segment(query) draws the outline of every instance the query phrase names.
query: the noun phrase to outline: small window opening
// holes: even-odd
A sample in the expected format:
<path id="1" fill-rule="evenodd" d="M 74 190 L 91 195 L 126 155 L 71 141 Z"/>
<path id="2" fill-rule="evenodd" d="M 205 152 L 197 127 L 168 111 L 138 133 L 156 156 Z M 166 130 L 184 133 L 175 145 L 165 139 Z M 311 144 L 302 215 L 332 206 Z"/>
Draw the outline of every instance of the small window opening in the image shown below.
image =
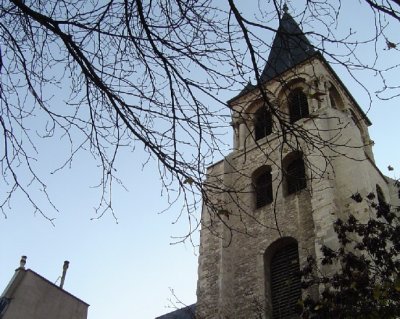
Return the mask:
<path id="1" fill-rule="evenodd" d="M 376 194 L 378 198 L 378 202 L 379 208 L 377 209 L 381 212 L 386 211 L 386 213 L 389 209 L 389 205 L 386 203 L 385 196 L 383 193 L 382 189 L 377 183 L 376 188 Z"/>
<path id="2" fill-rule="evenodd" d="M 273 200 L 272 177 L 271 172 L 266 170 L 265 170 L 259 174 L 254 178 L 255 200 L 256 208 L 260 208 L 272 202 Z"/>
<path id="3" fill-rule="evenodd" d="M 1 297 L 0 300 L 0 317 L 2 317 L 2 316 L 5 312 L 8 307 L 9 303 L 10 303 L 10 299 L 5 297 Z"/>
<path id="4" fill-rule="evenodd" d="M 298 301 L 301 297 L 301 283 L 298 247 L 297 243 L 292 243 L 284 247 L 276 252 L 271 259 L 270 268 L 272 311 L 272 319 L 278 319 L 291 318 L 296 317 L 296 310 Z"/>
<path id="5" fill-rule="evenodd" d="M 343 109 L 343 102 L 337 90 L 333 84 L 331 84 L 331 86 L 329 89 L 329 98 L 331 106 L 331 107 L 336 109 L 341 110 Z"/>
<path id="6" fill-rule="evenodd" d="M 304 162 L 302 158 L 298 158 L 294 160 L 287 166 L 286 172 L 286 176 L 287 194 L 292 194 L 297 192 L 305 188 L 306 188 L 306 180 Z"/>
<path id="7" fill-rule="evenodd" d="M 376 190 L 379 207 L 380 206 L 386 205 L 386 201 L 382 190 L 380 186 L 378 185 L 376 185 Z"/>
<path id="8" fill-rule="evenodd" d="M 329 96 L 331 105 L 333 109 L 334 108 L 336 109 L 338 108 L 336 104 L 335 100 L 331 92 L 330 92 Z"/>
<path id="9" fill-rule="evenodd" d="M 297 121 L 302 118 L 308 117 L 309 113 L 307 98 L 304 92 L 299 88 L 291 92 L 288 97 L 288 102 L 290 118 L 291 123 L 293 123 Z"/>
<path id="10" fill-rule="evenodd" d="M 256 141 L 272 133 L 272 120 L 271 113 L 264 107 L 260 107 L 256 112 L 254 117 L 254 121 L 255 139 Z"/>

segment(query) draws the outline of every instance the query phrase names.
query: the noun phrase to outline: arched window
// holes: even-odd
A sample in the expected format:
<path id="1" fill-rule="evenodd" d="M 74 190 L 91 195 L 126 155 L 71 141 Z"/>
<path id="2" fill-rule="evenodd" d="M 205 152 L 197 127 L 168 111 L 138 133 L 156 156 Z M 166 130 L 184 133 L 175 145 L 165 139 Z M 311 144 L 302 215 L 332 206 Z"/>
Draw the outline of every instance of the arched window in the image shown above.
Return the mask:
<path id="1" fill-rule="evenodd" d="M 288 102 L 290 118 L 291 123 L 293 123 L 300 119 L 308 116 L 309 112 L 307 98 L 305 94 L 302 90 L 301 88 L 296 88 L 298 89 L 295 89 L 291 92 L 290 93 L 288 97 Z"/>
<path id="2" fill-rule="evenodd" d="M 295 193 L 307 187 L 305 172 L 305 168 L 303 159 L 299 153 L 296 157 L 284 166 L 284 173 L 286 189 L 286 193 L 287 195 Z"/>
<path id="3" fill-rule="evenodd" d="M 343 102 L 336 88 L 335 88 L 332 83 L 331 86 L 329 89 L 329 98 L 332 109 L 333 108 L 341 110 L 343 109 Z"/>
<path id="4" fill-rule="evenodd" d="M 259 170 L 253 175 L 253 184 L 255 192 L 255 204 L 256 208 L 262 207 L 272 202 L 273 200 L 272 177 L 270 168 L 264 167 Z"/>
<path id="5" fill-rule="evenodd" d="M 272 308 L 272 319 L 280 319 L 293 318 L 296 314 L 296 306 L 301 296 L 301 282 L 299 260 L 298 246 L 297 242 L 292 242 L 275 252 L 271 259 L 270 266 L 270 284 Z"/>
<path id="6" fill-rule="evenodd" d="M 254 116 L 254 123 L 255 139 L 256 141 L 272 133 L 272 120 L 271 113 L 264 107 L 260 107 L 256 112 Z"/>

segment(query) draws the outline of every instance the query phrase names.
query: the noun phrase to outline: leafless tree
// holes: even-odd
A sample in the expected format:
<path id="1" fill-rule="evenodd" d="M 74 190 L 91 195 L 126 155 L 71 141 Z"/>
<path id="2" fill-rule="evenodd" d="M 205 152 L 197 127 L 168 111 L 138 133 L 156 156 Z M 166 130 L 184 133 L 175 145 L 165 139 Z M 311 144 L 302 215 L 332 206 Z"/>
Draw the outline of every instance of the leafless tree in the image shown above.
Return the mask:
<path id="1" fill-rule="evenodd" d="M 318 134 L 311 135 L 285 120 L 284 116 L 275 108 L 262 88 L 260 69 L 265 65 L 271 38 L 276 33 L 284 2 L 276 0 L 258 2 L 253 11 L 244 10 L 239 1 L 182 0 L 111 0 L 107 1 L 51 0 L 5 0 L 0 2 L 1 106 L 0 120 L 2 136 L 0 159 L 2 180 L 0 208 L 5 215 L 16 192 L 22 192 L 35 210 L 47 216 L 31 192 L 32 187 L 41 189 L 51 203 L 46 184 L 36 169 L 37 144 L 40 139 L 59 138 L 70 147 L 70 155 L 55 171 L 67 167 L 79 151 L 89 151 L 102 169 L 100 204 L 97 209 L 100 215 L 113 210 L 111 203 L 111 189 L 114 183 L 121 182 L 115 172 L 115 162 L 122 147 L 134 151 L 136 147 L 143 147 L 150 157 L 158 162 L 163 188 L 176 191 L 186 202 L 185 212 L 191 216 L 199 207 L 199 195 L 205 195 L 203 182 L 205 165 L 221 151 L 220 127 L 229 125 L 230 118 L 226 114 L 226 101 L 219 98 L 218 93 L 224 90 L 235 94 L 252 78 L 265 103 L 284 132 L 291 132 L 318 145 Z M 353 72 L 362 69 L 369 70 L 380 76 L 382 83 L 381 97 L 388 98 L 399 95 L 399 84 L 387 82 L 386 72 L 392 72 L 397 65 L 382 65 L 379 59 L 380 50 L 398 50 L 397 44 L 387 32 L 389 23 L 398 23 L 400 19 L 400 4 L 397 0 L 361 1 L 372 10 L 376 29 L 368 39 L 360 40 L 354 32 L 336 34 L 334 30 L 339 23 L 342 7 L 341 1 L 311 0 L 298 7 L 289 6 L 315 47 L 331 62 L 345 67 L 362 86 L 362 81 Z M 357 53 L 365 45 L 372 45 L 375 49 L 373 63 L 363 62 Z M 67 92 L 64 105 L 55 105 L 53 95 L 62 90 Z M 46 125 L 37 128 L 37 117 Z"/>

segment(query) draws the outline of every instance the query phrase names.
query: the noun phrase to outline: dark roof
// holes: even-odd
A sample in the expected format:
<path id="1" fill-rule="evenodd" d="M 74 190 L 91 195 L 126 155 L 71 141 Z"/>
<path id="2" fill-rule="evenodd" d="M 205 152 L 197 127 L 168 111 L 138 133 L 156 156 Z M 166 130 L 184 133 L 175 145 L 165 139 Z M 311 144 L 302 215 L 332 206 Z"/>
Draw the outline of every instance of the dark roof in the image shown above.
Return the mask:
<path id="1" fill-rule="evenodd" d="M 266 82 L 290 69 L 296 65 L 304 61 L 315 54 L 315 50 L 291 15 L 285 11 L 281 19 L 266 65 L 261 75 L 261 82 Z"/>
<path id="2" fill-rule="evenodd" d="M 291 15 L 287 12 L 287 8 L 285 5 L 284 12 L 282 17 L 265 67 L 260 77 L 261 83 L 269 81 L 294 67 L 299 64 L 313 57 L 317 58 L 324 63 L 344 89 L 356 107 L 360 112 L 367 123 L 367 125 L 371 125 L 371 122 L 347 88 L 333 69 L 320 52 L 316 51 Z M 256 88 L 256 85 L 252 85 L 250 81 L 249 81 L 239 94 L 227 101 L 228 105 L 233 101 Z"/>
<path id="3" fill-rule="evenodd" d="M 246 85 L 242 90 L 240 93 L 242 95 L 246 93 L 251 91 L 251 90 L 255 88 L 255 85 L 252 84 L 250 80 L 249 81 Z"/>
<path id="4" fill-rule="evenodd" d="M 154 318 L 157 319 L 194 319 L 195 317 L 195 304 L 193 304 L 184 308 L 180 309 L 174 311 L 161 316 Z"/>
<path id="5" fill-rule="evenodd" d="M 280 22 L 267 62 L 260 77 L 261 83 L 268 81 L 290 69 L 314 55 L 317 54 L 315 50 L 291 15 L 285 10 Z M 229 102 L 249 92 L 256 87 L 256 85 L 252 85 L 250 81 L 247 84 L 238 95 L 228 101 Z"/>

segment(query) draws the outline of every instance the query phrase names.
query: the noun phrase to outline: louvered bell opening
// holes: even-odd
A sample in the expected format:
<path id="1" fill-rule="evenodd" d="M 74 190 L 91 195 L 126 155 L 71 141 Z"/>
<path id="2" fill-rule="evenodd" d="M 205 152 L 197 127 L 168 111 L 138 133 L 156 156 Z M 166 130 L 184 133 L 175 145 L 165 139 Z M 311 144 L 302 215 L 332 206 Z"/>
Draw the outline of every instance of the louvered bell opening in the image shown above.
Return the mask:
<path id="1" fill-rule="evenodd" d="M 305 94 L 303 93 L 301 89 L 297 89 L 290 93 L 288 100 L 290 117 L 291 124 L 302 118 L 307 117 L 308 117 L 309 114 L 307 98 Z"/>
<path id="2" fill-rule="evenodd" d="M 287 193 L 290 194 L 295 193 L 305 188 L 306 188 L 305 168 L 303 160 L 300 158 L 295 160 L 289 165 L 288 165 L 286 174 L 287 186 Z"/>
<path id="3" fill-rule="evenodd" d="M 255 116 L 255 120 L 254 124 L 255 128 L 255 140 L 258 140 L 272 133 L 272 120 L 270 112 L 268 112 L 265 108 L 261 108 L 256 112 Z"/>
<path id="4" fill-rule="evenodd" d="M 273 257 L 270 264 L 271 284 L 271 288 L 273 319 L 285 319 L 298 317 L 296 312 L 296 308 L 298 301 L 301 297 L 301 285 L 298 249 L 297 244 L 291 244 L 278 251 Z"/>
<path id="5" fill-rule="evenodd" d="M 273 198 L 272 193 L 272 177 L 270 172 L 265 172 L 260 175 L 259 175 L 255 181 L 255 186 L 256 204 L 256 208 L 259 208 L 264 206 L 272 202 Z"/>

